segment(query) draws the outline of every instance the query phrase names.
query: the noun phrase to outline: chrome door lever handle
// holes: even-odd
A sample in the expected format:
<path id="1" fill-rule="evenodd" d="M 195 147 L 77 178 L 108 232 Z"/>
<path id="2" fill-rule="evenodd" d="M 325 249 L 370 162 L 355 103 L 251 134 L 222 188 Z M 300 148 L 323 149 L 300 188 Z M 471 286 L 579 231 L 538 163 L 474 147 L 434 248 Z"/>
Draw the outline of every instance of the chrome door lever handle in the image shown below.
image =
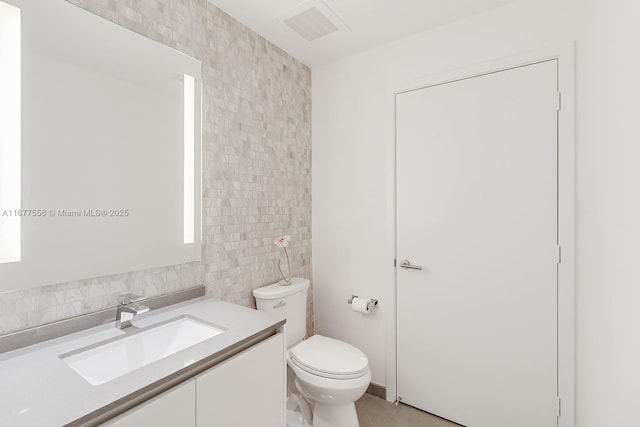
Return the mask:
<path id="1" fill-rule="evenodd" d="M 406 270 L 408 269 L 421 270 L 424 268 L 422 266 L 414 265 L 413 265 L 407 260 L 402 260 L 400 264 L 400 267 Z"/>

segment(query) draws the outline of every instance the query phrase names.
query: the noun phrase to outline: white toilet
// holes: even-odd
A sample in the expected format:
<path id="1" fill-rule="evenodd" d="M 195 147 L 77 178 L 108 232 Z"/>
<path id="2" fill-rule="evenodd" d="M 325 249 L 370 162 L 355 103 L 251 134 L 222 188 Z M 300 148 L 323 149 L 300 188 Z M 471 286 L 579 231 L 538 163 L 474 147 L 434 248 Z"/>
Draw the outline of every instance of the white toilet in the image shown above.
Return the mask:
<path id="1" fill-rule="evenodd" d="M 288 427 L 308 425 L 312 422 L 313 427 L 359 427 L 354 402 L 364 394 L 371 380 L 367 356 L 354 346 L 338 340 L 318 335 L 303 340 L 306 332 L 306 318 L 307 294 L 310 283 L 308 279 L 292 278 L 292 285 L 282 286 L 277 283 L 253 290 L 258 310 L 276 313 L 286 318 L 287 363 L 296 378 L 290 378 L 288 382 L 295 384 L 295 390 L 288 390 L 291 394 L 289 400 L 299 404 L 304 421 L 288 421 Z M 312 408 L 312 421 L 310 411 L 308 405 Z M 297 390 L 303 400 L 295 393 Z"/>

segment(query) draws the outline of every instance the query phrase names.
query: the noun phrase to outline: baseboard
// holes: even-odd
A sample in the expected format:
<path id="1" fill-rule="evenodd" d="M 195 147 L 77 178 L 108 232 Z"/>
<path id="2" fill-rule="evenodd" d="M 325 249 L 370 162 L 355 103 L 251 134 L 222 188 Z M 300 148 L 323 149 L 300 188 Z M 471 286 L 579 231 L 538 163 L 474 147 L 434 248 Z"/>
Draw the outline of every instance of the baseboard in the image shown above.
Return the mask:
<path id="1" fill-rule="evenodd" d="M 366 392 L 367 393 L 380 398 L 385 399 L 386 399 L 386 387 L 374 383 L 370 383 Z"/>

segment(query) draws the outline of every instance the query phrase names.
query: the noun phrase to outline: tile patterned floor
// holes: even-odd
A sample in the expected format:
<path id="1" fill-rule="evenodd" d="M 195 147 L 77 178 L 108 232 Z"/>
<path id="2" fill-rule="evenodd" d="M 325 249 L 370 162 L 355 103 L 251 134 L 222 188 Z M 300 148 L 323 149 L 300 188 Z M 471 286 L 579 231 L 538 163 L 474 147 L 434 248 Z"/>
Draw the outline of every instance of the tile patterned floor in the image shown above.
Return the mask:
<path id="1" fill-rule="evenodd" d="M 397 405 L 366 393 L 361 399 L 356 402 L 356 408 L 360 424 L 360 427 L 460 427 L 459 425 L 442 419 L 409 406 L 401 404 Z"/>

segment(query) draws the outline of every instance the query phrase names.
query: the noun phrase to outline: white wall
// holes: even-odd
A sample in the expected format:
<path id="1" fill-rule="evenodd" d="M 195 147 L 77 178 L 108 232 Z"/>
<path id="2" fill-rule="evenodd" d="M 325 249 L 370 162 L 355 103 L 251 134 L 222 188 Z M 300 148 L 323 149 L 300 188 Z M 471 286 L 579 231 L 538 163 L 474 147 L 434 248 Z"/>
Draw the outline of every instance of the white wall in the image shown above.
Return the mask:
<path id="1" fill-rule="evenodd" d="M 563 41 L 573 40 L 577 37 L 576 18 L 577 0 L 532 0 L 514 3 L 462 21 L 354 55 L 333 63 L 315 67 L 312 71 L 313 176 L 312 180 L 313 220 L 314 283 L 316 313 L 316 332 L 348 341 L 363 350 L 369 358 L 375 384 L 385 385 L 385 314 L 389 312 L 384 299 L 385 288 L 393 285 L 385 276 L 384 265 L 393 261 L 385 250 L 388 199 L 387 182 L 391 118 L 390 92 L 401 82 L 544 47 Z M 379 309 L 368 317 L 350 312 L 346 300 L 353 293 L 381 299 Z"/>
<path id="2" fill-rule="evenodd" d="M 580 17 L 580 31 L 578 49 L 578 121 L 577 138 L 578 199 L 577 330 L 577 419 L 579 427 L 621 426 L 640 426 L 640 134 L 639 119 L 640 77 L 640 3 L 636 0 L 583 0 Z"/>
<path id="3" fill-rule="evenodd" d="M 392 261 L 386 257 L 384 244 L 388 192 L 385 180 L 391 109 L 386 96 L 400 82 L 571 40 L 577 40 L 577 139 L 577 388 L 576 425 L 580 427 L 640 426 L 640 269 L 640 143 L 639 111 L 640 41 L 640 3 L 636 0 L 525 0 L 394 43 L 389 44 L 313 69 L 313 235 L 316 332 L 343 339 L 361 348 L 370 358 L 374 383 L 385 384 L 385 353 L 384 314 L 388 311 L 383 298 L 378 313 L 366 318 L 349 312 L 345 300 L 352 292 L 382 298 L 390 283 L 385 279 L 383 265 Z"/>

